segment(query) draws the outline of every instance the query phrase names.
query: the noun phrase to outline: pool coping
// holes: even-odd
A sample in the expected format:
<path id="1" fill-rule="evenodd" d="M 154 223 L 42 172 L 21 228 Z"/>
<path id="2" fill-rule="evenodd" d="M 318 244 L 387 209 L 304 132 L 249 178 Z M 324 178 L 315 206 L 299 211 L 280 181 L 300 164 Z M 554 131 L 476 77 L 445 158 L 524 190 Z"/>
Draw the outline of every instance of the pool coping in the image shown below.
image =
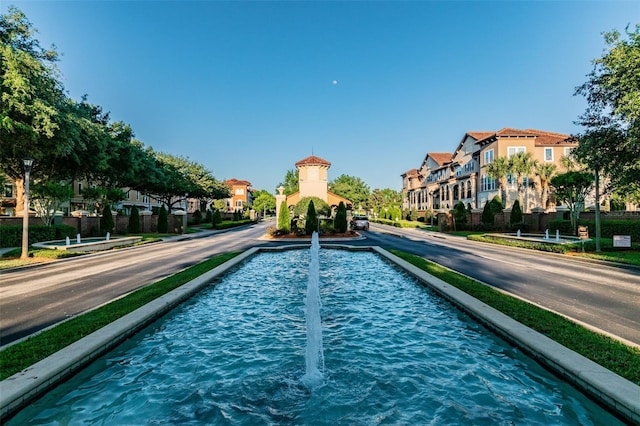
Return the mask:
<path id="1" fill-rule="evenodd" d="M 640 387 L 513 319 L 456 288 L 377 246 L 355 246 L 341 245 L 327 247 L 373 251 L 417 278 L 426 285 L 536 360 L 625 420 L 640 424 Z M 16 374 L 0 382 L 0 420 L 7 419 L 56 385 L 70 377 L 78 371 L 210 284 L 216 278 L 226 273 L 260 251 L 278 251 L 310 247 L 309 243 L 272 247 L 254 247 L 195 279 L 173 290 Z"/>

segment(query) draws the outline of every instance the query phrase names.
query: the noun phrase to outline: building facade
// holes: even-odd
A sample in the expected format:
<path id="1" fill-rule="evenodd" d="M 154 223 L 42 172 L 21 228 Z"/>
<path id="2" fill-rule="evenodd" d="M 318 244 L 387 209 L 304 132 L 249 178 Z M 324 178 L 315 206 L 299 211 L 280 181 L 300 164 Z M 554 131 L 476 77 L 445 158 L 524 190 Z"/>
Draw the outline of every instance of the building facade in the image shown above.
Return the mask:
<path id="1" fill-rule="evenodd" d="M 559 172 L 563 171 L 562 158 L 568 155 L 571 149 L 577 146 L 577 142 L 570 139 L 570 135 L 532 129 L 523 130 L 510 128 L 504 128 L 495 132 L 466 132 L 453 153 L 427 153 L 419 169 L 410 169 L 402 175 L 403 210 L 417 210 L 421 215 L 430 210 L 451 209 L 461 201 L 468 209 L 480 209 L 496 195 L 500 196 L 498 182 L 490 177 L 486 167 L 500 157 L 510 158 L 520 152 L 529 152 L 536 164 L 554 164 Z M 531 176 L 525 177 L 525 194 L 522 209 L 527 212 L 536 207 L 548 208 L 553 206 L 542 206 L 542 190 L 539 179 L 534 172 Z M 519 194 L 515 176 L 507 175 L 507 207 L 510 207 Z"/>
<path id="2" fill-rule="evenodd" d="M 230 198 L 225 199 L 226 209 L 229 212 L 243 211 L 245 207 L 253 204 L 253 200 L 252 196 L 253 190 L 251 187 L 251 182 L 244 180 L 239 180 L 234 178 L 225 181 L 225 184 L 230 188 L 231 196 Z"/>

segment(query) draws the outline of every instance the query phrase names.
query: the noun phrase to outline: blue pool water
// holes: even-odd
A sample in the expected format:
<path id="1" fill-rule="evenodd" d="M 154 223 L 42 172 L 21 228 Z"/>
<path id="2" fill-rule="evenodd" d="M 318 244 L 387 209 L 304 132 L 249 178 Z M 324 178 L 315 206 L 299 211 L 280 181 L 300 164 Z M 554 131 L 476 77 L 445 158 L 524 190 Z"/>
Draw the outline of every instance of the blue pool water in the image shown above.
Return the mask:
<path id="1" fill-rule="evenodd" d="M 309 250 L 297 250 L 280 253 L 261 253 L 131 339 L 14 417 L 9 424 L 96 424 L 111 425 L 208 424 L 363 425 L 386 424 L 419 425 L 612 425 L 621 424 L 612 416 L 497 337 L 373 253 L 332 250 L 320 250 L 320 291 L 324 360 L 321 384 L 311 390 L 300 382 L 305 372 L 305 303 L 309 266 Z"/>

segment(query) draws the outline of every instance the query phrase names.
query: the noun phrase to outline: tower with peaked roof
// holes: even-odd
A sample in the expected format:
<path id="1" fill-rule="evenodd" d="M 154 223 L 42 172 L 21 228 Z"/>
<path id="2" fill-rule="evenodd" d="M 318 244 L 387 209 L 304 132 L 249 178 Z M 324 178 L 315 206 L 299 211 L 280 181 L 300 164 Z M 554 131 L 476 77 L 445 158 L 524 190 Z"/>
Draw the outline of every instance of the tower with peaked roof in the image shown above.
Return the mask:
<path id="1" fill-rule="evenodd" d="M 311 197 L 316 197 L 325 201 L 334 211 L 342 200 L 349 211 L 352 207 L 352 203 L 348 200 L 328 190 L 328 169 L 332 166 L 330 162 L 319 157 L 312 155 L 301 160 L 295 163 L 299 177 L 299 186 L 298 191 L 285 197 L 284 194 L 276 195 L 276 214 L 279 215 L 279 210 L 281 201 L 286 199 L 286 204 L 290 209 L 297 204 L 302 198 Z"/>

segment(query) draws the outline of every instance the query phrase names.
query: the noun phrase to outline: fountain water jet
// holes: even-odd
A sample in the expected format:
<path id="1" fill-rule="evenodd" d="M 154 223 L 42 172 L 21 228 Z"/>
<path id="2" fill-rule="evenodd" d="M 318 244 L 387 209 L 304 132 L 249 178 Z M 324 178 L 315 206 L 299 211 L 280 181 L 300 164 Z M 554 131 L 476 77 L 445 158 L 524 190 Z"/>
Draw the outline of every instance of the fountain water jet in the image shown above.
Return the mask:
<path id="1" fill-rule="evenodd" d="M 310 259 L 308 283 L 306 298 L 306 315 L 307 343 L 305 356 L 306 368 L 305 373 L 301 380 L 307 388 L 312 389 L 322 384 L 323 380 L 323 375 L 322 371 L 324 367 L 322 332 L 320 309 L 321 305 L 319 287 L 319 252 L 320 246 L 317 232 L 313 232 L 310 253 Z"/>

